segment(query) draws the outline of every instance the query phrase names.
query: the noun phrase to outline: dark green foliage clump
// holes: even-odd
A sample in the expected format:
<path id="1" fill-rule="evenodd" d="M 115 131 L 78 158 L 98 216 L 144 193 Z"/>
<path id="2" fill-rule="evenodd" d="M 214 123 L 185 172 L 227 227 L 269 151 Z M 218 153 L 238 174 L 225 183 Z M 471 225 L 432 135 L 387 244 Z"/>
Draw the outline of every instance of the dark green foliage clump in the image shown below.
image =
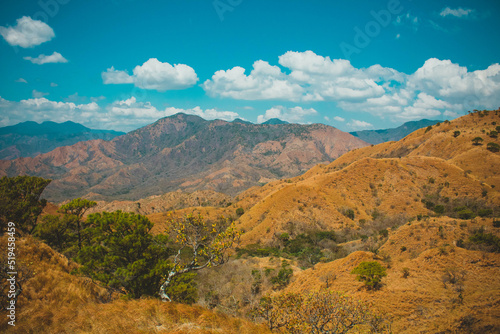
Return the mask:
<path id="1" fill-rule="evenodd" d="M 238 216 L 242 216 L 244 213 L 244 209 L 240 207 L 241 208 L 236 209 L 236 215 Z"/>
<path id="2" fill-rule="evenodd" d="M 457 242 L 457 246 L 460 247 L 473 250 L 480 250 L 482 251 L 500 253 L 500 238 L 495 235 L 491 233 L 486 233 L 483 226 L 481 228 L 474 230 L 470 236 L 469 235 L 468 241 L 464 242 L 461 238 Z"/>
<path id="3" fill-rule="evenodd" d="M 500 151 L 500 145 L 499 145 L 496 143 L 491 142 L 487 144 L 487 149 L 492 152 L 495 153 Z"/>
<path id="4" fill-rule="evenodd" d="M 271 278 L 271 282 L 274 286 L 274 289 L 281 289 L 287 286 L 289 283 L 293 274 L 293 270 L 290 268 L 290 264 L 286 261 L 284 260 L 283 259 L 281 268 L 278 273 L 277 276 L 275 276 Z"/>
<path id="5" fill-rule="evenodd" d="M 166 288 L 166 292 L 173 301 L 186 304 L 192 304 L 196 302 L 198 298 L 197 287 L 195 280 L 197 273 L 186 273 L 178 276 L 176 276 L 172 279 L 172 283 Z"/>
<path id="6" fill-rule="evenodd" d="M 16 231 L 23 233 L 31 234 L 36 226 L 37 218 L 40 214 L 47 203 L 45 199 L 40 199 L 42 193 L 51 181 L 39 177 L 23 176 L 15 177 L 2 177 L 0 180 L 0 235 L 5 232 L 8 222 L 13 222 L 16 226 Z"/>
<path id="7" fill-rule="evenodd" d="M 356 280 L 363 282 L 368 289 L 375 289 L 373 290 L 379 289 L 381 285 L 381 281 L 383 277 L 387 276 L 386 270 L 387 269 L 375 261 L 365 261 L 361 263 L 356 267 L 352 270 L 351 274 L 357 274 Z"/>
<path id="8" fill-rule="evenodd" d="M 166 259 L 170 256 L 169 250 L 164 246 L 167 241 L 164 235 L 153 236 L 149 233 L 153 225 L 146 217 L 132 213 L 124 213 L 120 211 L 112 213 L 98 213 L 87 216 L 87 226 L 84 232 L 86 237 L 83 247 L 76 257 L 76 261 L 82 265 L 79 269 L 80 273 L 102 282 L 107 286 L 118 290 L 123 289 L 130 295 L 137 298 L 143 295 L 156 296 L 162 275 L 166 273 L 169 266 Z"/>

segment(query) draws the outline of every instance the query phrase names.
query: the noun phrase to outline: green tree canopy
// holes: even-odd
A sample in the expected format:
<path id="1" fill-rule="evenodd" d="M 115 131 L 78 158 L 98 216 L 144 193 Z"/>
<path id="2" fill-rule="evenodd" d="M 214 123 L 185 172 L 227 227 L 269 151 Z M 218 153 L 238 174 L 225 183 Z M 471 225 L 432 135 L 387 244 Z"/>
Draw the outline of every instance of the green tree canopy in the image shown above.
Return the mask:
<path id="1" fill-rule="evenodd" d="M 2 177 L 0 180 L 0 234 L 4 233 L 8 222 L 15 222 L 18 231 L 25 233 L 32 233 L 36 225 L 38 217 L 47 203 L 45 199 L 40 199 L 42 193 L 47 186 L 52 181 L 43 178 L 28 176 L 19 176 L 15 177 Z"/>
<path id="2" fill-rule="evenodd" d="M 476 137 L 472 139 L 473 144 L 476 145 L 480 145 L 481 143 L 482 141 L 483 143 L 483 138 L 479 137 Z"/>
<path id="3" fill-rule="evenodd" d="M 97 205 L 96 202 L 85 199 L 80 198 L 76 198 L 68 203 L 63 205 L 59 208 L 59 212 L 64 213 L 66 219 L 70 225 L 72 225 L 73 229 L 76 233 L 78 244 L 78 250 L 82 250 L 82 230 L 84 229 L 84 225 L 82 219 L 83 216 L 87 210 Z"/>
<path id="4" fill-rule="evenodd" d="M 357 275 L 356 279 L 365 283 L 365 286 L 369 289 L 379 289 L 381 281 L 383 277 L 387 276 L 386 270 L 387 269 L 375 261 L 365 261 L 360 263 L 357 267 L 352 270 L 351 274 L 355 274 Z"/>
<path id="5" fill-rule="evenodd" d="M 153 225 L 146 217 L 132 213 L 124 213 L 120 211 L 112 213 L 103 212 L 89 215 L 86 222 L 88 226 L 84 232 L 88 237 L 76 259 L 83 266 L 79 269 L 80 273 L 105 283 L 108 287 L 120 290 L 124 290 L 130 295 L 137 298 L 143 295 L 154 296 L 158 291 L 161 281 L 168 268 L 168 258 L 171 252 L 165 245 L 167 241 L 167 237 L 163 235 L 154 236 L 149 233 Z"/>

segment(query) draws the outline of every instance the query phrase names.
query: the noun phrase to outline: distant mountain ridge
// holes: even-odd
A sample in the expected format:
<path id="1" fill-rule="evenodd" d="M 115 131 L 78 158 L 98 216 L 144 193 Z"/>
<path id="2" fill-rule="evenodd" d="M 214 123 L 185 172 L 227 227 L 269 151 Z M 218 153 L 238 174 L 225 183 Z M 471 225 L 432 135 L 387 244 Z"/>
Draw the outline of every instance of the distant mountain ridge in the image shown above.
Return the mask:
<path id="1" fill-rule="evenodd" d="M 72 145 L 78 142 L 97 139 L 109 140 L 126 133 L 110 130 L 96 130 L 88 128 L 80 124 L 69 121 L 62 123 L 47 121 L 40 124 L 32 121 L 28 121 L 14 125 L 0 128 L 0 159 L 14 159 L 22 157 L 32 157 L 40 154 L 49 152 L 58 147 Z"/>
<path id="2" fill-rule="evenodd" d="M 289 122 L 281 120 L 281 119 L 276 118 L 272 118 L 268 120 L 262 123 L 262 124 L 271 125 L 276 125 L 289 124 Z"/>
<path id="3" fill-rule="evenodd" d="M 359 138 L 366 142 L 374 145 L 379 144 L 385 142 L 394 141 L 398 141 L 403 138 L 415 131 L 422 128 L 434 125 L 441 122 L 437 120 L 433 120 L 423 119 L 419 121 L 411 121 L 404 124 L 396 128 L 385 129 L 375 130 L 367 130 L 352 132 L 349 133 Z"/>
<path id="4" fill-rule="evenodd" d="M 71 146 L 60 147 L 50 152 L 35 157 L 0 161 L 0 175 L 11 176 L 25 174 L 54 179 L 44 194 L 45 198 L 55 201 L 84 196 L 98 200 L 134 200 L 177 190 L 192 192 L 198 190 L 212 190 L 234 195 L 250 187 L 277 179 L 297 176 L 319 163 L 328 163 L 350 150 L 369 145 L 358 138 L 332 127 L 322 124 L 303 125 L 295 124 L 270 125 L 266 124 L 251 124 L 218 120 L 208 121 L 196 116 L 183 113 L 161 119 L 154 123 L 109 141 L 97 140 L 81 142 Z"/>

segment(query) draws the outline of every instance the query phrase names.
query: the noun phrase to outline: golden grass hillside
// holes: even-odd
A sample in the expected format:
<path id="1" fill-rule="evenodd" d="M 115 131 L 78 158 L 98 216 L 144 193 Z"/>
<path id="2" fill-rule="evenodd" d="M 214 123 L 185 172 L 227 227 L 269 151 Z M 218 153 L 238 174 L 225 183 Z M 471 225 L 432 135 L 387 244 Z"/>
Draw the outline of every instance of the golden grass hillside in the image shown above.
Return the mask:
<path id="1" fill-rule="evenodd" d="M 246 231 L 242 238 L 243 244 L 254 243 L 270 243 L 277 234 L 290 230 L 291 224 L 298 232 L 310 229 L 327 230 L 337 230 L 345 228 L 357 228 L 361 221 L 370 221 L 375 211 L 391 216 L 403 213 L 410 217 L 429 214 L 430 212 L 422 201 L 430 195 L 446 198 L 451 201 L 465 197 L 480 199 L 487 205 L 496 206 L 499 202 L 499 192 L 486 186 L 459 168 L 442 159 L 430 157 L 407 157 L 402 159 L 392 158 L 378 159 L 364 158 L 351 164 L 342 170 L 315 175 L 307 179 L 289 184 L 270 194 L 247 211 L 239 220 L 239 227 Z M 354 220 L 343 214 L 350 209 L 354 211 Z M 482 197 L 485 190 L 487 195 Z"/>
<path id="2" fill-rule="evenodd" d="M 18 261 L 32 270 L 34 275 L 23 286 L 23 291 L 18 300 L 16 315 L 16 326 L 12 327 L 7 324 L 7 319 L 3 314 L 0 321 L 0 332 L 13 333 L 138 333 L 258 333 L 268 333 L 266 328 L 244 320 L 213 312 L 198 306 L 190 306 L 173 303 L 163 303 L 155 299 L 144 299 L 128 301 L 122 300 L 85 278 L 77 277 L 69 273 L 76 265 L 46 245 L 32 238 L 17 239 Z M 6 252 L 6 237 L 0 238 L 0 251 Z"/>
<path id="3" fill-rule="evenodd" d="M 455 220 L 448 218 L 431 219 L 410 223 L 390 233 L 388 240 L 380 249 L 377 255 L 369 252 L 355 252 L 342 259 L 327 263 L 318 263 L 312 268 L 297 273 L 291 284 L 287 287 L 287 291 L 310 291 L 320 289 L 328 289 L 345 292 L 370 304 L 373 308 L 386 314 L 392 321 L 393 333 L 498 333 L 500 329 L 500 257 L 497 253 L 469 250 L 454 246 L 456 240 L 470 234 L 471 230 L 484 226 L 485 230 L 499 236 L 499 228 L 492 227 L 492 219 L 476 219 L 471 221 Z M 379 291 L 369 291 L 349 273 L 363 261 L 377 261 L 387 267 L 387 276 L 382 280 L 383 286 Z M 447 272 L 458 277 L 455 283 L 446 280 Z M 404 279 L 403 268 L 407 268 L 409 276 Z"/>
<path id="4" fill-rule="evenodd" d="M 498 168 L 500 164 L 500 154 L 486 150 L 487 142 L 500 143 L 498 138 L 491 138 L 487 134 L 495 129 L 496 121 L 500 121 L 499 110 L 487 113 L 474 113 L 449 122 L 445 122 L 428 129 L 420 129 L 400 141 L 385 143 L 348 152 L 329 165 L 318 165 L 303 175 L 292 179 L 272 182 L 262 187 L 254 187 L 241 194 L 236 205 L 245 208 L 246 212 L 239 220 L 239 226 L 246 232 L 242 239 L 243 244 L 258 243 L 269 243 L 280 233 L 292 229 L 296 230 L 357 228 L 360 221 L 370 220 L 375 211 L 389 216 L 404 213 L 409 217 L 432 214 L 423 201 L 430 196 L 451 201 L 470 198 L 497 209 L 500 202 L 500 176 Z M 483 145 L 473 145 L 472 139 L 479 136 L 485 139 Z M 354 211 L 354 219 L 346 217 L 345 212 L 350 209 Z M 457 137 L 455 131 L 461 132 Z"/>

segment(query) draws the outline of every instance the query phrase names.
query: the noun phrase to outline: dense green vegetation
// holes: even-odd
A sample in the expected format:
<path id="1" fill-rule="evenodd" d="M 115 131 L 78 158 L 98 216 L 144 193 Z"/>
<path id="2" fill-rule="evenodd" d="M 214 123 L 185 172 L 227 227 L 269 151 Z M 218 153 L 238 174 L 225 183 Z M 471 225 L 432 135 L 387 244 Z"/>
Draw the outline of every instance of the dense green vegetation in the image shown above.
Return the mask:
<path id="1" fill-rule="evenodd" d="M 5 232 L 8 222 L 13 222 L 16 226 L 16 231 L 21 233 L 30 234 L 35 229 L 38 217 L 47 203 L 45 199 L 40 199 L 42 193 L 51 181 L 39 177 L 23 176 L 11 177 L 13 178 L 5 177 L 0 178 L 0 235 Z"/>

